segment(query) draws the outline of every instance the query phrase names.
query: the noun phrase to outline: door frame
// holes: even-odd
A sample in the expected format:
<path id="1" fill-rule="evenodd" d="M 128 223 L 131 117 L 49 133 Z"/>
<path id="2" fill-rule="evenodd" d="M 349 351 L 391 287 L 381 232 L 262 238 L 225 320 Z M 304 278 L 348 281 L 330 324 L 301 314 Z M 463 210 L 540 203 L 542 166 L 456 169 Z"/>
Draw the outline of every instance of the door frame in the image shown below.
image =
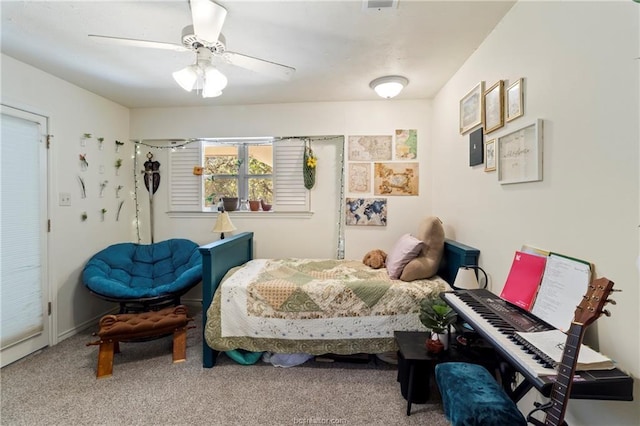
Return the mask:
<path id="1" fill-rule="evenodd" d="M 51 208 L 51 196 L 50 196 L 52 177 L 51 159 L 49 141 L 51 124 L 51 120 L 49 115 L 29 106 L 18 106 L 20 104 L 0 102 L 0 108 L 2 113 L 29 120 L 38 121 L 41 125 L 40 141 L 44 149 L 40 150 L 40 164 L 45 165 L 45 171 L 41 170 L 40 179 L 42 184 L 40 194 L 40 205 L 43 210 L 40 216 L 42 237 L 40 245 L 41 255 L 42 302 L 43 324 L 44 329 L 42 334 L 46 339 L 46 345 L 38 344 L 34 346 L 33 339 L 29 338 L 11 345 L 3 350 L 2 356 L 3 360 L 3 367 L 48 346 L 52 346 L 57 343 L 54 325 L 56 321 L 56 313 L 52 305 L 51 271 L 49 267 L 51 254 L 50 245 L 50 231 L 49 224 Z M 7 357 L 10 361 L 5 363 Z"/>

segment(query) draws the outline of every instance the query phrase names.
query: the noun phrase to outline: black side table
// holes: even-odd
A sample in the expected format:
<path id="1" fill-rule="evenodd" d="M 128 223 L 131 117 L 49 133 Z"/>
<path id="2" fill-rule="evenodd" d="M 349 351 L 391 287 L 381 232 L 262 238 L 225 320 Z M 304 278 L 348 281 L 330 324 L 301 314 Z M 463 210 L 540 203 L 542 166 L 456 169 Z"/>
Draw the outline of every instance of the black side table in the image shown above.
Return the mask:
<path id="1" fill-rule="evenodd" d="M 407 400 L 407 415 L 410 416 L 412 403 L 426 403 L 430 395 L 430 380 L 438 356 L 433 354 L 428 353 L 425 343 L 430 334 L 427 332 L 395 331 L 394 336 L 399 349 L 398 352 L 398 372 L 397 379 L 400 383 L 402 396 Z"/>
<path id="2" fill-rule="evenodd" d="M 402 396 L 407 400 L 407 415 L 410 415 L 412 403 L 426 403 L 429 399 L 430 393 L 431 379 L 437 363 L 452 361 L 459 361 L 473 363 L 482 365 L 491 372 L 495 372 L 499 365 L 499 360 L 493 347 L 476 343 L 462 346 L 450 336 L 449 349 L 438 354 L 428 353 L 426 346 L 426 340 L 430 336 L 430 332 L 402 331 L 395 331 L 394 335 L 398 349 L 398 371 L 397 380 L 401 385 Z"/>

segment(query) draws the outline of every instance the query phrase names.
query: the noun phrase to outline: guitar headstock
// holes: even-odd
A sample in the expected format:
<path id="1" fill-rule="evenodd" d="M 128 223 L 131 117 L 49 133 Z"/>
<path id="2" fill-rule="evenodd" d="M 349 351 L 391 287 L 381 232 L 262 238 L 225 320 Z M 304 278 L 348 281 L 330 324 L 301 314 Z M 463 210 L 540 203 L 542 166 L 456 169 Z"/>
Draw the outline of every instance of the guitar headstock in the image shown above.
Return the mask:
<path id="1" fill-rule="evenodd" d="M 607 299 L 608 295 L 613 291 L 613 282 L 605 278 L 599 278 L 592 281 L 588 288 L 587 292 L 583 297 L 583 299 L 576 309 L 574 317 L 574 322 L 585 325 L 585 326 L 589 325 L 604 313 L 608 316 L 610 315 L 608 311 L 603 311 L 604 305 L 611 301 Z"/>

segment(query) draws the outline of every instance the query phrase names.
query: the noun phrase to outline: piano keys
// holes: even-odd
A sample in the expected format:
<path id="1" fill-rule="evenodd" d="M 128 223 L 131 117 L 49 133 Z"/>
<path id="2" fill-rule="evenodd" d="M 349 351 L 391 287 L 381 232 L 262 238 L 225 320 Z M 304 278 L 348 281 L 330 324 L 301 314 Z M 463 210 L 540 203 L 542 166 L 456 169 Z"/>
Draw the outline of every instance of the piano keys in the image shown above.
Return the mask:
<path id="1" fill-rule="evenodd" d="M 514 369 L 525 378 L 515 389 L 510 388 L 509 379 L 503 383 L 506 392 L 516 401 L 520 400 L 533 386 L 545 396 L 549 397 L 556 373 L 554 369 L 512 337 L 515 332 L 529 332 L 549 330 L 553 328 L 529 312 L 507 302 L 484 288 L 476 290 L 462 290 L 444 293 L 442 297 L 487 343 L 491 344 L 511 368 L 502 372 L 512 376 Z M 632 401 L 633 379 L 617 368 L 612 370 L 586 371 L 578 371 L 571 390 L 571 398 Z"/>

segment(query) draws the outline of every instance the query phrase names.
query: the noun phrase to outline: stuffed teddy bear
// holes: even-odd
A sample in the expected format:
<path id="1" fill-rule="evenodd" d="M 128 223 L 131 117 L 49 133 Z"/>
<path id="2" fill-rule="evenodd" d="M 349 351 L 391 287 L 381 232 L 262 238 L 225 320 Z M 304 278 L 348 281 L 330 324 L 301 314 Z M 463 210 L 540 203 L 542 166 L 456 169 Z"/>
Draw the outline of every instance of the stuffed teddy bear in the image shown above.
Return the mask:
<path id="1" fill-rule="evenodd" d="M 385 266 L 385 263 L 387 255 L 383 250 L 376 249 L 369 252 L 364 256 L 363 261 L 364 264 L 374 269 L 379 269 Z"/>

